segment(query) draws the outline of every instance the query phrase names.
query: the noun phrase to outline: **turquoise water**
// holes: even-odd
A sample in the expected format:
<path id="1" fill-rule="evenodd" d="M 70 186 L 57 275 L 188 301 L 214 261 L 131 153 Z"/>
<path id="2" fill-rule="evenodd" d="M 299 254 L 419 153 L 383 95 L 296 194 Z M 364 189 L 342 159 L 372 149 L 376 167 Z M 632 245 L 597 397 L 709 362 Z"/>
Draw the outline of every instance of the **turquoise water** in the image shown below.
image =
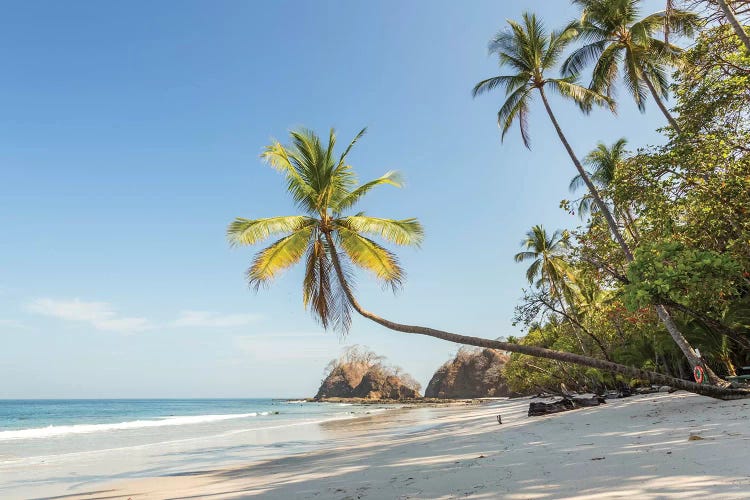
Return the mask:
<path id="1" fill-rule="evenodd" d="M 199 399 L 119 400 L 0 400 L 0 499 L 45 497 L 49 491 L 70 491 L 103 481 L 133 477 L 152 477 L 247 463 L 335 446 L 348 420 L 385 411 L 387 407 L 265 399 Z"/>
<path id="2" fill-rule="evenodd" d="M 313 403 L 298 401 L 263 399 L 164 399 L 129 400 L 0 400 L 0 465 L 31 458 L 40 460 L 83 452 L 103 451 L 133 447 L 168 445 L 211 438 L 230 438 L 242 433 L 245 441 L 257 443 L 260 454 L 263 447 L 300 447 L 310 443 L 285 441 L 284 436 L 290 433 L 284 430 L 306 424 L 317 424 L 333 420 L 350 418 L 379 411 L 375 408 L 357 405 Z"/>
<path id="3" fill-rule="evenodd" d="M 119 429 L 115 424 L 128 428 L 147 426 L 187 425 L 226 419 L 261 417 L 298 418 L 337 415 L 346 410 L 326 404 L 306 403 L 267 399 L 172 399 L 156 400 L 115 399 L 111 400 L 0 400 L 0 442 L 18 437 L 39 438 L 85 432 L 100 432 Z"/>

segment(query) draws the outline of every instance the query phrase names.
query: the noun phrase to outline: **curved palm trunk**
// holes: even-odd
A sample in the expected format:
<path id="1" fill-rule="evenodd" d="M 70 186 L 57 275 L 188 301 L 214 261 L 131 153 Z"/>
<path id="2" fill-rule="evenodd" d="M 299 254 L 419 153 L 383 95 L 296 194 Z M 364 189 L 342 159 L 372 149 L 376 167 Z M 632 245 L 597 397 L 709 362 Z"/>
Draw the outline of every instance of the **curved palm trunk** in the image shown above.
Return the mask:
<path id="1" fill-rule="evenodd" d="M 612 213 L 602 199 L 593 183 L 569 144 L 550 106 L 542 87 L 538 87 L 546 110 L 556 130 L 559 137 L 581 177 L 588 188 L 598 207 L 605 218 L 613 235 L 623 251 L 628 262 L 632 262 L 634 258 L 630 249 L 620 232 Z M 656 305 L 656 313 L 670 335 L 688 360 L 692 369 L 700 365 L 704 370 L 710 383 L 717 385 L 723 385 L 728 384 L 723 381 L 706 365 L 702 361 L 687 340 L 682 334 L 664 305 Z"/>
<path id="2" fill-rule="evenodd" d="M 728 1 L 724 0 L 716 0 L 724 16 L 732 27 L 736 34 L 741 40 L 745 46 L 747 51 L 750 52 L 750 38 L 735 15 Z"/>
<path id="3" fill-rule="evenodd" d="M 657 105 L 667 119 L 670 124 L 677 134 L 682 134 L 680 127 L 665 105 L 652 83 L 647 75 L 643 74 L 643 78 L 647 85 Z"/>
<path id="4" fill-rule="evenodd" d="M 327 233 L 326 239 L 330 248 L 331 259 L 339 282 L 353 308 L 362 316 L 394 331 L 423 335 L 461 344 L 501 350 L 585 366 L 648 381 L 654 384 L 661 384 L 715 398 L 728 400 L 750 397 L 750 391 L 726 388 L 705 384 L 699 384 L 657 373 L 586 356 L 543 348 L 462 335 L 427 327 L 397 323 L 383 318 L 363 308 L 356 299 L 345 277 L 332 236 Z"/>
<path id="5" fill-rule="evenodd" d="M 539 91 L 541 95 L 545 108 L 556 130 L 559 137 L 580 175 L 600 211 L 605 218 L 617 242 L 623 251 L 628 261 L 633 261 L 633 255 L 629 247 L 625 241 L 609 208 L 599 194 L 591 179 L 574 153 L 552 111 L 543 88 L 539 86 Z"/>

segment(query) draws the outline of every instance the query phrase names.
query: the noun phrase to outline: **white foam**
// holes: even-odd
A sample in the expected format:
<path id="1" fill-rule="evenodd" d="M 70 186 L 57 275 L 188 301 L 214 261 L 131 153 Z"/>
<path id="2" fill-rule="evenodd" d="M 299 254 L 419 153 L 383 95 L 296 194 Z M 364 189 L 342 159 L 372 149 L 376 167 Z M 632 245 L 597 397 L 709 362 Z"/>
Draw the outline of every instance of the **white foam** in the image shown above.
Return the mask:
<path id="1" fill-rule="evenodd" d="M 243 418 L 256 417 L 259 413 L 210 415 L 182 416 L 167 417 L 153 420 L 140 420 L 103 424 L 84 424 L 61 426 L 51 426 L 16 430 L 0 431 L 0 442 L 9 440 L 46 438 L 63 436 L 73 434 L 82 434 L 98 432 L 123 430 L 169 426 L 175 426 L 196 424 Z M 268 415 L 268 412 L 262 412 L 261 415 Z"/>

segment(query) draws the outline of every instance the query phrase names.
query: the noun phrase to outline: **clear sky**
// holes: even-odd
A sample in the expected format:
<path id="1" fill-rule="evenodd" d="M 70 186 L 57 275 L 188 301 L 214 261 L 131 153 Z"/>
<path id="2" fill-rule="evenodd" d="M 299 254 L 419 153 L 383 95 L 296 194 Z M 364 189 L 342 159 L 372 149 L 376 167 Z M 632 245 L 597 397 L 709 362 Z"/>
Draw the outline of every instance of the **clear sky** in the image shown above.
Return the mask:
<path id="1" fill-rule="evenodd" d="M 485 50 L 489 37 L 524 10 L 534 10 L 553 28 L 575 17 L 575 9 L 562 0 L 508 1 L 185 1 L 175 2 L 18 2 L 4 5 L 0 47 L 0 321 L 0 398 L 83 397 L 197 397 L 312 396 L 328 362 L 346 345 L 363 343 L 423 381 L 458 349 L 453 343 L 392 332 L 357 317 L 346 340 L 322 331 L 301 305 L 301 268 L 287 273 L 269 289 L 256 294 L 247 288 L 243 276 L 254 250 L 228 248 L 225 227 L 236 216 L 252 218 L 296 213 L 281 177 L 257 158 L 272 137 L 284 139 L 289 128 L 304 125 L 325 134 L 333 125 L 344 143 L 365 125 L 370 131 L 349 157 L 363 180 L 376 177 L 393 168 L 403 171 L 407 188 L 373 191 L 360 207 L 371 215 L 420 218 L 427 231 L 421 250 L 398 250 L 408 274 L 405 287 L 396 297 L 363 275 L 357 287 L 362 304 L 388 318 L 492 338 L 520 333 L 510 322 L 524 283 L 524 265 L 512 262 L 524 232 L 538 222 L 550 229 L 576 226 L 581 222 L 558 208 L 574 170 L 538 101 L 531 109 L 532 151 L 525 150 L 515 127 L 501 145 L 495 117 L 503 96 L 499 93 L 472 99 L 469 91 L 478 80 L 503 72 Z M 662 140 L 654 130 L 665 122 L 653 104 L 643 116 L 623 91 L 618 118 L 600 110 L 585 118 L 573 105 L 556 98 L 551 103 L 575 150 L 582 156 L 597 143 L 627 136 L 633 148 Z M 662 2 L 648 1 L 644 10 L 659 10 Z"/>

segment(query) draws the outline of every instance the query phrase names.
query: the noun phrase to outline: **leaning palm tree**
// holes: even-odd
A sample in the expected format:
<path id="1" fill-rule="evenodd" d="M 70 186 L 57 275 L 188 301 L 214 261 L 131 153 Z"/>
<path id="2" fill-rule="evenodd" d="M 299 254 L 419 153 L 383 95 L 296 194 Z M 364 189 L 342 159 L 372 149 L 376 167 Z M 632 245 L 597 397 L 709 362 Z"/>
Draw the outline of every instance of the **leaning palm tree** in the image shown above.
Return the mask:
<path id="1" fill-rule="evenodd" d="M 507 98 L 498 112 L 498 124 L 502 130 L 502 139 L 515 121 L 519 122 L 523 143 L 530 149 L 530 140 L 528 128 L 529 108 L 535 91 L 539 94 L 549 117 L 561 141 L 572 161 L 582 181 L 588 188 L 594 201 L 606 219 L 615 238 L 627 256 L 632 260 L 632 254 L 621 234 L 609 209 L 599 194 L 593 182 L 572 149 L 553 112 L 547 97 L 546 89 L 570 99 L 585 111 L 590 110 L 592 103 L 614 107 L 612 99 L 598 92 L 579 85 L 575 75 L 559 78 L 548 77 L 545 73 L 556 66 L 565 49 L 578 36 L 577 23 L 571 23 L 561 30 L 547 34 L 544 27 L 534 14 L 523 13 L 523 24 L 508 20 L 511 29 L 501 31 L 489 44 L 490 53 L 497 54 L 501 66 L 508 65 L 515 73 L 488 78 L 477 83 L 472 91 L 474 96 L 504 86 Z"/>
<path id="2" fill-rule="evenodd" d="M 535 225 L 527 233 L 521 244 L 525 249 L 514 256 L 516 262 L 532 261 L 527 271 L 526 275 L 528 282 L 539 288 L 547 287 L 551 296 L 558 297 L 563 293 L 564 281 L 570 274 L 570 267 L 564 257 L 569 247 L 569 236 L 567 231 L 556 230 L 551 236 L 541 225 Z"/>
<path id="3" fill-rule="evenodd" d="M 574 4 L 581 6 L 583 10 L 578 28 L 580 39 L 587 43 L 573 51 L 562 65 L 563 74 L 579 74 L 590 63 L 595 62 L 589 89 L 611 97 L 622 66 L 623 82 L 641 111 L 645 111 L 646 94 L 650 92 L 657 105 L 678 134 L 681 129 L 663 102 L 668 96 L 667 68 L 675 63 L 682 49 L 665 40 L 661 40 L 653 36 L 660 30 L 682 36 L 692 36 L 699 25 L 699 19 L 696 14 L 671 7 L 667 10 L 655 13 L 638 20 L 640 0 L 573 0 Z"/>
<path id="4" fill-rule="evenodd" d="M 370 190 L 379 185 L 401 186 L 398 176 L 393 171 L 373 181 L 358 186 L 353 168 L 347 162 L 348 154 L 364 129 L 339 157 L 334 155 L 335 136 L 332 131 L 325 147 L 317 135 L 308 130 L 291 132 L 291 144 L 286 146 L 276 142 L 267 147 L 262 157 L 285 176 L 287 189 L 304 214 L 260 219 L 237 218 L 228 227 L 228 238 L 231 245 L 254 245 L 276 235 L 283 236 L 256 255 L 247 274 L 249 284 L 256 288 L 268 284 L 284 270 L 305 258 L 306 270 L 303 282 L 303 302 L 325 327 L 334 326 L 346 333 L 350 323 L 348 313 L 352 307 L 362 316 L 395 331 L 425 335 L 456 343 L 503 350 L 596 368 L 656 383 L 664 384 L 713 397 L 732 399 L 746 397 L 749 393 L 686 381 L 661 374 L 590 357 L 532 346 L 462 335 L 426 327 L 397 323 L 383 318 L 363 308 L 354 295 L 352 288 L 353 273 L 347 267 L 347 262 L 370 271 L 385 283 L 398 287 L 404 277 L 394 254 L 367 237 L 373 234 L 395 244 L 416 245 L 423 239 L 422 227 L 416 219 L 391 220 L 366 217 L 362 214 L 345 216 Z"/>
<path id="5" fill-rule="evenodd" d="M 589 111 L 593 103 L 614 106 L 611 98 L 596 91 L 577 84 L 575 74 L 561 79 L 547 77 L 545 72 L 555 67 L 565 49 L 578 35 L 578 23 L 571 23 L 561 30 L 548 33 L 534 14 L 524 13 L 522 25 L 509 20 L 510 29 L 502 31 L 489 43 L 489 52 L 497 54 L 501 66 L 508 65 L 515 73 L 489 78 L 477 83 L 473 90 L 474 96 L 499 87 L 505 88 L 507 98 L 498 113 L 498 123 L 502 130 L 502 138 L 515 121 L 519 122 L 523 141 L 529 148 L 528 118 L 530 101 L 535 90 L 540 95 L 548 115 L 558 135 L 570 158 L 628 262 L 633 261 L 634 255 L 619 229 L 611 210 L 603 200 L 596 187 L 571 147 L 553 112 L 545 92 L 546 88 L 572 100 L 584 111 Z M 712 383 L 724 383 L 706 366 L 681 332 L 664 305 L 656 305 L 656 311 L 660 319 L 693 368 L 702 366 Z"/>
<path id="6" fill-rule="evenodd" d="M 237 218 L 228 228 L 229 242 L 234 245 L 253 245 L 274 235 L 285 235 L 257 254 L 247 272 L 248 283 L 256 289 L 268 283 L 281 272 L 304 258 L 306 267 L 303 283 L 303 302 L 325 329 L 330 325 L 344 334 L 349 328 L 351 307 L 338 282 L 332 279 L 331 255 L 340 249 L 346 257 L 347 262 L 370 272 L 384 284 L 395 289 L 401 284 L 404 274 L 395 255 L 369 237 L 374 236 L 397 245 L 420 245 L 424 231 L 416 218 L 398 220 L 372 217 L 361 213 L 346 215 L 369 191 L 380 185 L 402 186 L 399 173 L 391 171 L 372 181 L 358 185 L 354 171 L 347 161 L 347 157 L 352 148 L 365 132 L 361 130 L 340 156 L 334 156 L 336 137 L 334 131 L 330 131 L 328 144 L 324 146 L 318 136 L 310 130 L 303 129 L 291 132 L 292 146 L 286 146 L 274 141 L 261 155 L 270 165 L 285 175 L 289 192 L 305 214 L 257 219 Z"/>

